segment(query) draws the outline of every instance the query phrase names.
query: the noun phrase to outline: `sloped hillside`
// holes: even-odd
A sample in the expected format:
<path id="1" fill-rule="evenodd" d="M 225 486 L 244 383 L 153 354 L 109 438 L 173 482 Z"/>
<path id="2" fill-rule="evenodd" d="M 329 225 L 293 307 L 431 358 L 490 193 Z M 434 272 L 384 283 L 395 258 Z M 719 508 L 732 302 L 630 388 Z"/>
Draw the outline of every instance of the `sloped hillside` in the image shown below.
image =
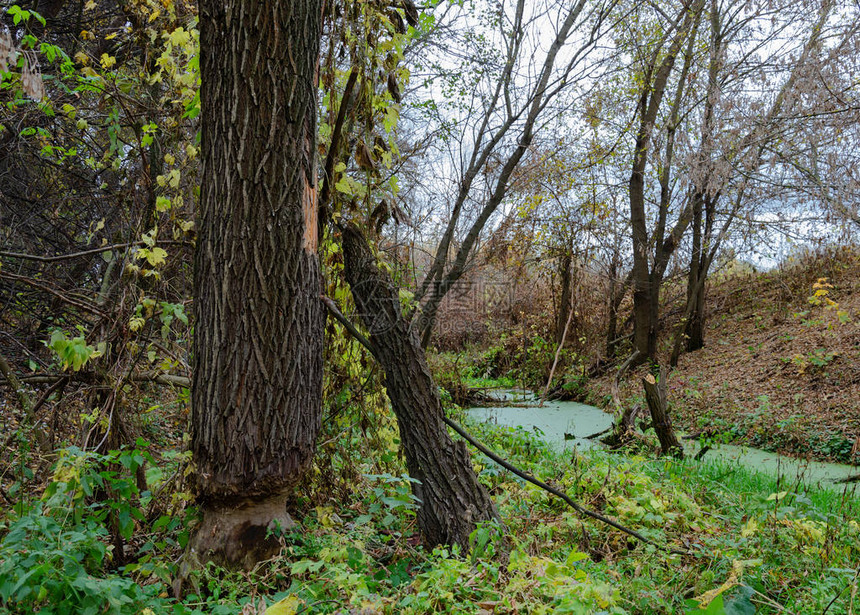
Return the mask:
<path id="1" fill-rule="evenodd" d="M 670 402 L 676 422 L 686 431 L 705 431 L 723 439 L 814 458 L 860 463 L 860 252 L 843 248 L 808 257 L 771 272 L 734 275 L 716 281 L 709 290 L 709 321 L 705 348 L 681 357 L 678 368 L 672 371 L 668 382 Z M 629 378 L 620 390 L 627 403 L 635 403 L 642 394 L 638 373 Z M 609 389 L 611 374 L 595 384 L 597 393 L 605 396 Z"/>

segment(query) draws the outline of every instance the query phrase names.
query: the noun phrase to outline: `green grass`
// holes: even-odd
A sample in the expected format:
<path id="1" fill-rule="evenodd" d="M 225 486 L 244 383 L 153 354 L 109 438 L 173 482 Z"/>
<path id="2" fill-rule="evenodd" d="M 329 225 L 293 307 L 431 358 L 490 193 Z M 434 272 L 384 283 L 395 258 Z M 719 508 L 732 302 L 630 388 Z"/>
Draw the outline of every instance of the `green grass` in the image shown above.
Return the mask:
<path id="1" fill-rule="evenodd" d="M 495 498 L 505 524 L 504 539 L 499 527 L 485 526 L 475 531 L 469 554 L 448 548 L 421 548 L 407 480 L 392 474 L 366 474 L 356 482 L 353 496 L 304 510 L 298 530 L 284 535 L 281 555 L 246 574 L 209 567 L 190 579 L 195 593 L 178 602 L 166 596 L 168 575 L 179 550 L 168 545 L 184 531 L 181 524 L 159 527 L 138 521 L 134 529 L 158 546 L 144 567 L 113 569 L 105 550 L 106 522 L 85 498 L 69 497 L 92 471 L 78 463 L 74 474 L 57 473 L 48 497 L 17 513 L 8 510 L 0 538 L 0 609 L 19 614 L 53 606 L 45 600 L 61 591 L 71 600 L 77 591 L 96 612 L 211 613 L 263 613 L 262 605 L 281 601 L 282 613 L 310 612 L 427 613 L 643 613 L 846 613 L 860 608 L 857 592 L 857 567 L 860 560 L 860 500 L 844 494 L 814 489 L 791 490 L 772 477 L 721 461 L 679 462 L 595 451 L 577 454 L 555 450 L 525 430 L 473 424 L 468 427 L 487 444 L 520 467 L 562 489 L 585 506 L 609 516 L 680 555 L 643 544 L 599 522 L 579 516 L 558 499 L 510 474 L 479 454 L 473 458 L 478 473 Z M 64 567 L 43 570 L 30 588 L 24 563 L 66 560 Z"/>
<path id="2" fill-rule="evenodd" d="M 467 376 L 462 379 L 464 384 L 471 388 L 486 388 L 511 389 L 520 386 L 513 378 L 505 376 L 497 378 L 475 377 Z"/>

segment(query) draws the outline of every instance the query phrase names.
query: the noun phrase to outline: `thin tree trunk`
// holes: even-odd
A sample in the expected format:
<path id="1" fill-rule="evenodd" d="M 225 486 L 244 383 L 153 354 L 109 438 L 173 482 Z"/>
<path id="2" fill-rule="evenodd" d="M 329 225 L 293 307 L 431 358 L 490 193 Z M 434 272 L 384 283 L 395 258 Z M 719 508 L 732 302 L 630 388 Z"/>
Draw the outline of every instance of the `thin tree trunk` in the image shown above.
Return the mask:
<path id="1" fill-rule="evenodd" d="M 656 358 L 658 329 L 659 291 L 663 273 L 669 256 L 677 244 L 676 231 L 666 240 L 669 245 L 664 246 L 665 217 L 668 206 L 665 195 L 661 195 L 659 222 L 653 239 L 656 256 L 653 269 L 649 265 L 650 244 L 645 207 L 645 174 L 650 146 L 659 111 L 676 58 L 683 44 L 698 21 L 704 0 L 694 0 L 693 4 L 684 8 L 676 19 L 674 35 L 659 65 L 655 54 L 645 74 L 645 83 L 640 94 L 639 106 L 640 122 L 636 137 L 631 176 L 629 182 L 629 196 L 633 251 L 634 349 L 639 352 L 639 362 Z M 685 79 L 681 79 L 673 107 L 673 116 L 676 112 Z M 671 142 L 670 138 L 666 164 L 671 165 Z M 690 52 L 688 50 L 684 70 L 688 68 Z M 682 215 L 674 231 L 681 230 Z M 661 183 L 666 184 L 669 177 L 661 175 Z"/>
<path id="2" fill-rule="evenodd" d="M 562 344 L 570 321 L 571 307 L 571 269 L 572 259 L 570 253 L 568 252 L 562 257 L 560 270 L 561 278 L 561 289 L 559 307 L 556 315 L 555 340 L 557 344 Z"/>
<path id="3" fill-rule="evenodd" d="M 200 8 L 203 172 L 195 265 L 195 325 L 192 400 L 192 448 L 198 475 L 198 498 L 205 517 L 189 551 L 217 561 L 248 566 L 277 552 L 278 540 L 266 537 L 269 527 L 292 524 L 286 511 L 286 496 L 311 462 L 321 418 L 324 307 L 320 301 L 321 277 L 317 252 L 316 119 L 316 70 L 319 56 L 322 0 L 276 0 L 250 3 L 237 0 L 202 0 Z"/>
<path id="4" fill-rule="evenodd" d="M 612 359 L 614 357 L 617 344 L 618 312 L 622 298 L 627 287 L 622 286 L 619 291 L 618 287 L 617 275 L 618 277 L 619 256 L 617 250 L 613 255 L 610 267 L 610 272 L 608 304 L 608 322 L 606 336 L 606 352 L 607 358 Z"/>
<path id="5" fill-rule="evenodd" d="M 467 547 L 470 534 L 480 522 L 498 519 L 498 514 L 486 489 L 478 482 L 465 444 L 451 440 L 443 421 L 443 411 L 436 384 L 429 371 L 417 333 L 402 313 L 397 291 L 388 275 L 380 269 L 364 237 L 355 226 L 349 225 L 342 230 L 345 273 L 362 320 L 370 335 L 370 341 L 385 373 L 386 389 L 398 422 L 401 441 L 409 475 L 421 482 L 413 487 L 415 495 L 421 502 L 417 515 L 418 524 L 425 539 L 431 544 L 458 544 Z"/>
<path id="6" fill-rule="evenodd" d="M 694 295 L 691 299 L 692 305 L 691 313 L 687 322 L 686 348 L 689 353 L 703 348 L 704 344 L 705 304 L 705 283 L 699 284 L 697 278 L 696 290 Z M 700 270 L 697 277 L 705 278 L 708 275 L 706 271 Z"/>
<path id="7" fill-rule="evenodd" d="M 49 440 L 47 436 L 42 429 L 32 425 L 32 421 L 34 416 L 34 405 L 27 391 L 22 384 L 13 371 L 12 368 L 4 356 L 0 353 L 0 372 L 4 377 L 17 398 L 22 410 L 21 420 L 20 422 L 21 426 L 30 429 L 35 438 L 40 450 L 46 454 L 50 452 L 51 448 Z"/>
<path id="8" fill-rule="evenodd" d="M 687 350 L 691 351 L 701 348 L 702 342 L 700 334 L 698 346 L 693 342 L 691 336 L 695 333 L 690 319 L 697 313 L 697 303 L 699 296 L 699 280 L 702 273 L 703 255 L 702 229 L 703 217 L 703 203 L 704 195 L 698 191 L 693 196 L 692 248 L 687 290 L 687 301 L 689 306 L 685 328 L 685 332 L 687 339 Z"/>
<path id="9" fill-rule="evenodd" d="M 562 350 L 564 346 L 570 324 L 575 310 L 570 305 L 568 316 L 556 350 L 546 386 L 540 401 L 539 407 L 543 407 L 547 397 L 558 362 Z"/>

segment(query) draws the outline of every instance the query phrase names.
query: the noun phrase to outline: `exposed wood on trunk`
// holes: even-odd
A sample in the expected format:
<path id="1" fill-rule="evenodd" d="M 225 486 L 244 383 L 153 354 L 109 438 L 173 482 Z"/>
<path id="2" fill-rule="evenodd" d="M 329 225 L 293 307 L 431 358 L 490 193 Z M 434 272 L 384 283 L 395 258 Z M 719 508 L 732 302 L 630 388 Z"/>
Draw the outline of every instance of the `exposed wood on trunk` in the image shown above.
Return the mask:
<path id="1" fill-rule="evenodd" d="M 661 365 L 658 380 L 650 373 L 643 378 L 643 384 L 645 391 L 646 399 L 651 415 L 655 431 L 660 442 L 662 454 L 671 455 L 680 459 L 684 456 L 683 448 L 674 431 L 668 412 L 666 386 L 666 368 Z"/>
<path id="2" fill-rule="evenodd" d="M 416 518 L 423 535 L 430 544 L 459 544 L 467 547 L 469 535 L 478 523 L 498 519 L 498 514 L 488 492 L 478 481 L 465 445 L 452 440 L 445 427 L 443 411 L 436 384 L 430 374 L 418 336 L 402 313 L 398 293 L 389 276 L 378 265 L 368 243 L 356 226 L 348 225 L 342 231 L 345 273 L 362 320 L 370 335 L 370 343 L 385 373 L 386 389 L 398 422 L 400 437 L 409 475 L 421 482 L 413 485 L 414 493 L 421 502 Z"/>
<path id="3" fill-rule="evenodd" d="M 210 551 L 212 559 L 246 565 L 277 550 L 277 540 L 265 539 L 267 525 L 289 523 L 283 503 L 285 496 L 311 462 L 321 418 L 322 362 L 324 307 L 320 300 L 321 278 L 316 246 L 316 68 L 319 56 L 321 0 L 278 0 L 250 3 L 233 0 L 203 0 L 200 7 L 201 55 L 202 147 L 203 171 L 195 264 L 195 324 L 192 399 L 192 448 L 198 473 L 198 495 L 211 535 L 198 533 L 191 547 L 199 552 Z"/>

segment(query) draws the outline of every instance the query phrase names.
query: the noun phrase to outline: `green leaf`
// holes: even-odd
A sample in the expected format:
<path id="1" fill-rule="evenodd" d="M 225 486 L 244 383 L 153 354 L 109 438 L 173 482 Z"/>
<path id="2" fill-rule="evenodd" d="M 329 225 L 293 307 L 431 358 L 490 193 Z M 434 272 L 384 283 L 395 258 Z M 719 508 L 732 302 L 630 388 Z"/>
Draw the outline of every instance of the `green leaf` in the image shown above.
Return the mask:
<path id="1" fill-rule="evenodd" d="M 687 600 L 685 604 L 688 607 L 694 607 L 686 609 L 686 615 L 727 615 L 722 594 L 719 594 L 709 603 L 706 608 L 700 608 L 695 600 Z"/>
<path id="2" fill-rule="evenodd" d="M 158 212 L 163 212 L 168 211 L 171 207 L 171 201 L 168 197 L 162 196 L 157 196 L 155 205 Z"/>
<path id="3" fill-rule="evenodd" d="M 343 176 L 335 185 L 335 189 L 339 192 L 351 196 L 353 193 L 349 180 L 347 176 Z"/>
<path id="4" fill-rule="evenodd" d="M 354 521 L 354 526 L 358 527 L 367 523 L 372 520 L 372 515 L 359 515 Z"/>
<path id="5" fill-rule="evenodd" d="M 751 599 L 755 592 L 750 586 L 740 585 L 732 595 L 727 597 L 724 602 L 724 610 L 727 615 L 755 615 L 756 608 Z"/>

